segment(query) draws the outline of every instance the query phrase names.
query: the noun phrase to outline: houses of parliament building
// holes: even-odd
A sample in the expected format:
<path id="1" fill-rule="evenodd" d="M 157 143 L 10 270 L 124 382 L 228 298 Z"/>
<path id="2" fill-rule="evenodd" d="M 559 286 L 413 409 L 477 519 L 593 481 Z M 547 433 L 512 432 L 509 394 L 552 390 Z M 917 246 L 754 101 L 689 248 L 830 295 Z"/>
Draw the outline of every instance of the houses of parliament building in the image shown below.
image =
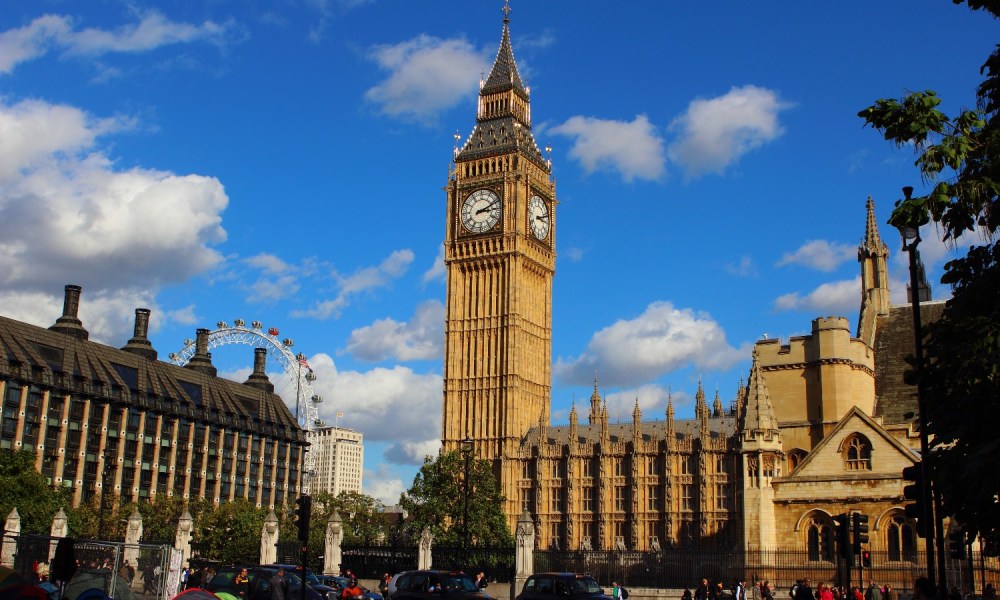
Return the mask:
<path id="1" fill-rule="evenodd" d="M 708 400 L 699 383 L 694 420 L 676 419 L 670 401 L 663 415 L 643 415 L 636 404 L 630 423 L 611 423 L 596 384 L 585 415 L 571 410 L 568 426 L 550 424 L 552 312 L 558 204 L 551 166 L 533 139 L 530 91 L 518 74 L 506 14 L 495 64 L 480 86 L 475 128 L 456 153 L 447 186 L 445 257 L 447 280 L 442 442 L 444 451 L 458 449 L 464 439 L 472 440 L 476 457 L 492 461 L 505 498 L 503 508 L 512 529 L 523 513 L 534 521 L 538 548 L 650 550 L 699 544 L 742 549 L 785 548 L 807 550 L 817 561 L 833 550 L 834 514 L 860 512 L 870 516 L 872 547 L 897 560 L 916 553 L 915 525 L 904 517 L 901 470 L 919 460 L 915 388 L 903 384 L 904 358 L 914 348 L 910 305 L 892 306 L 889 297 L 886 244 L 881 240 L 870 197 L 859 254 L 862 302 L 856 331 L 844 317 L 815 318 L 810 334 L 783 341 L 765 338 L 754 345 L 751 368 L 732 398 Z M 939 318 L 943 304 L 930 302 L 922 313 L 926 320 Z"/>

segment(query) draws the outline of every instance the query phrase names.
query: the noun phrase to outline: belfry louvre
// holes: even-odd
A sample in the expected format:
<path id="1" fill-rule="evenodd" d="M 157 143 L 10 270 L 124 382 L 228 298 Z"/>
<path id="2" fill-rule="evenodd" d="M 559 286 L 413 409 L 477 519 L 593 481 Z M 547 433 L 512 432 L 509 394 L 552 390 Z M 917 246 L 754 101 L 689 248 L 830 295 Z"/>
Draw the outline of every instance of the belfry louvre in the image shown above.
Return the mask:
<path id="1" fill-rule="evenodd" d="M 273 507 L 290 502 L 300 491 L 305 435 L 265 374 L 266 350 L 257 348 L 253 373 L 244 384 L 219 378 L 208 351 L 208 329 L 199 329 L 195 355 L 184 368 L 157 360 L 157 352 L 147 338 L 149 310 L 137 308 L 134 337 L 120 349 L 93 342 L 77 315 L 82 288 L 66 285 L 63 315 L 48 329 L 0 316 L 0 448 L 32 450 L 36 456 L 36 467 L 53 485 L 71 488 L 74 507 L 105 490 L 127 502 L 164 496 L 206 499 L 218 503 L 242 497 L 260 506 Z"/>

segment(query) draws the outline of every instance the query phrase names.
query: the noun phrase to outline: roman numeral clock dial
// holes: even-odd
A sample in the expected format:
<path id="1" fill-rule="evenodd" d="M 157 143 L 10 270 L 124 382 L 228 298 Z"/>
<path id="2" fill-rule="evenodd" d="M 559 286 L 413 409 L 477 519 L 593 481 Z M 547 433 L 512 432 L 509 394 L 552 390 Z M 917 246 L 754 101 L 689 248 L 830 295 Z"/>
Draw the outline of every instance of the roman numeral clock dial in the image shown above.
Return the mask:
<path id="1" fill-rule="evenodd" d="M 502 209 L 500 197 L 495 192 L 485 189 L 480 189 L 469 195 L 463 203 L 461 214 L 462 224 L 469 233 L 482 233 L 492 230 L 500 220 Z"/>
<path id="2" fill-rule="evenodd" d="M 535 237 L 539 240 L 544 241 L 547 237 L 549 230 L 549 213 L 546 203 L 538 196 L 533 196 L 529 202 L 528 211 L 529 227 Z"/>

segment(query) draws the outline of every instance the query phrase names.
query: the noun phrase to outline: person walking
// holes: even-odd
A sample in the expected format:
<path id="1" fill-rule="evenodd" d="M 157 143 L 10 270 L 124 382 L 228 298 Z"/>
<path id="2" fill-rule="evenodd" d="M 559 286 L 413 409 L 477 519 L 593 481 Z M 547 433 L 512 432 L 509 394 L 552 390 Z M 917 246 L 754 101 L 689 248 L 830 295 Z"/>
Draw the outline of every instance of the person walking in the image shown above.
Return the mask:
<path id="1" fill-rule="evenodd" d="M 288 593 L 288 582 L 285 576 L 284 568 L 279 567 L 276 573 L 270 580 L 270 600 L 286 600 Z"/>
<path id="2" fill-rule="evenodd" d="M 623 600 L 621 592 L 621 588 L 617 581 L 612 581 L 612 596 L 613 600 Z"/>
<path id="3" fill-rule="evenodd" d="M 379 591 L 382 596 L 384 600 L 389 600 L 389 585 L 391 581 L 391 577 L 389 573 L 385 572 L 382 577 L 379 584 Z"/>
<path id="4" fill-rule="evenodd" d="M 864 596 L 864 600 L 883 600 L 883 596 L 881 588 L 874 581 L 870 581 L 870 585 L 865 592 Z"/>
<path id="5" fill-rule="evenodd" d="M 710 596 L 709 582 L 707 578 L 703 578 L 700 584 L 695 593 L 695 600 L 710 600 L 709 596 Z"/>
<path id="6" fill-rule="evenodd" d="M 234 580 L 234 586 L 238 597 L 243 600 L 249 600 L 249 583 L 248 570 L 244 567 Z"/>

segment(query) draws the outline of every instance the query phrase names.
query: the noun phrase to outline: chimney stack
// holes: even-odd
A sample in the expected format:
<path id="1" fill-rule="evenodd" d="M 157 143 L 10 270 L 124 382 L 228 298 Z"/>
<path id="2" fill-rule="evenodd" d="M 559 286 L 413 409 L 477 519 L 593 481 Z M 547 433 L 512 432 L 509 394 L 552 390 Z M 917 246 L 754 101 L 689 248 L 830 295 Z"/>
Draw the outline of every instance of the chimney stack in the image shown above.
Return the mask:
<path id="1" fill-rule="evenodd" d="M 196 330 L 196 346 L 195 353 L 185 367 L 203 373 L 212 377 L 217 376 L 217 370 L 212 364 L 211 359 L 211 355 L 208 351 L 210 329 L 200 328 Z"/>
<path id="2" fill-rule="evenodd" d="M 266 374 L 266 365 L 267 349 L 259 347 L 254 349 L 254 367 L 253 372 L 246 381 L 245 384 L 265 391 L 270 393 L 274 393 L 274 386 L 269 380 Z"/>
<path id="3" fill-rule="evenodd" d="M 78 317 L 80 298 L 82 287 L 70 284 L 65 286 L 63 313 L 57 320 L 49 329 L 84 340 L 89 339 L 89 334 L 87 330 L 83 328 L 82 322 Z"/>
<path id="4" fill-rule="evenodd" d="M 148 330 L 150 310 L 145 308 L 137 308 L 135 311 L 135 316 L 134 335 L 122 349 L 150 360 L 156 360 L 158 355 L 157 351 L 153 348 L 148 337 Z"/>

